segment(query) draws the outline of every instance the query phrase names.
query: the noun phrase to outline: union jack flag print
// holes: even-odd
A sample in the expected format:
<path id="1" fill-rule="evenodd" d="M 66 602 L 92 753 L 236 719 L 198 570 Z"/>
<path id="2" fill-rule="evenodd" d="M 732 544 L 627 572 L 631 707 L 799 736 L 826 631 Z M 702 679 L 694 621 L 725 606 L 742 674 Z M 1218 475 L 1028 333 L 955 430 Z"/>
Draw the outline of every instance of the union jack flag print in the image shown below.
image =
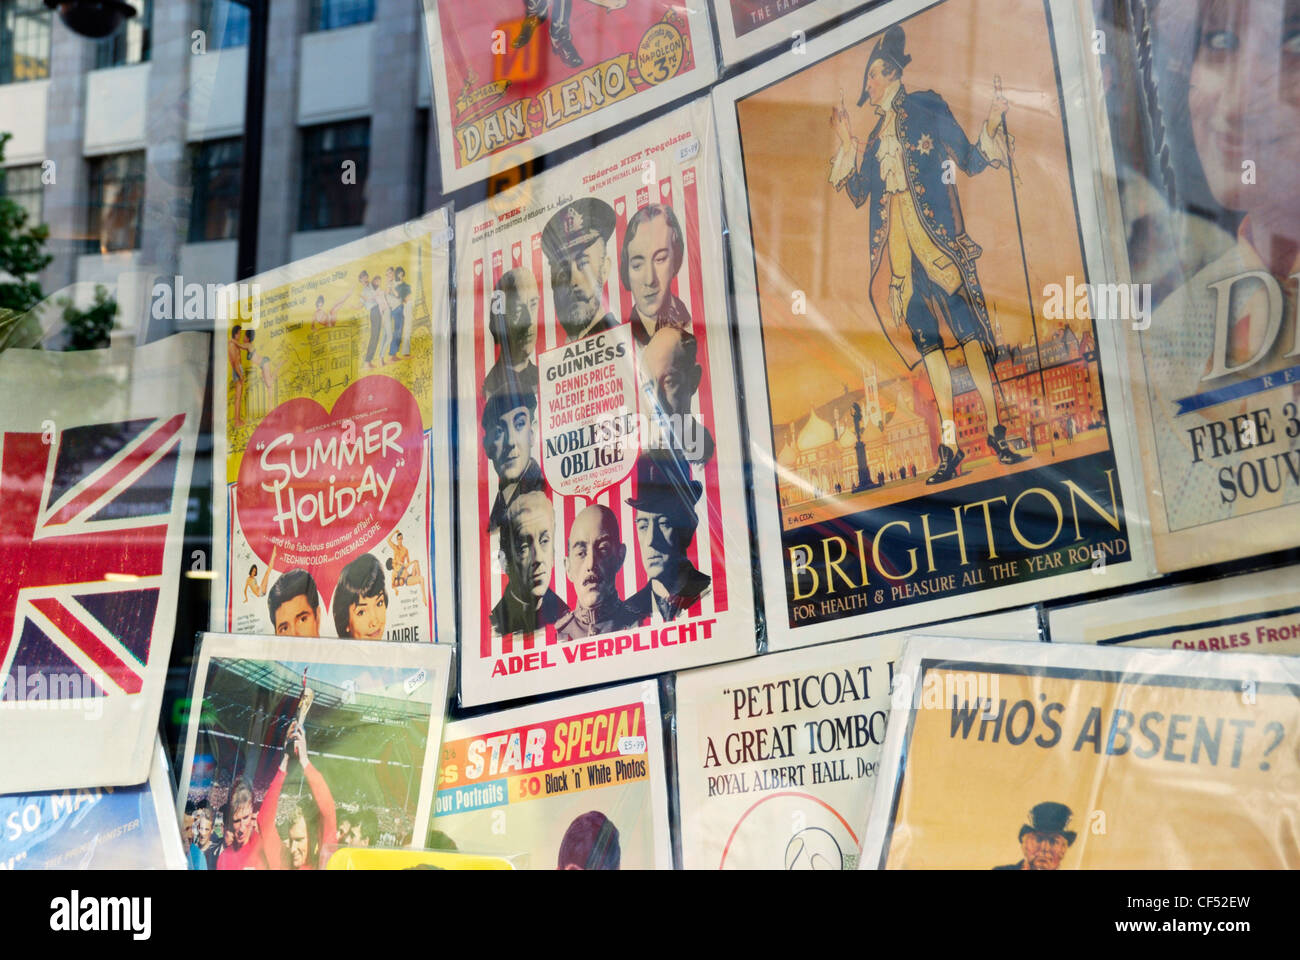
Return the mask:
<path id="1" fill-rule="evenodd" d="M 55 434 L 6 432 L 0 440 L 0 677 L 4 700 L 22 699 L 38 683 L 45 699 L 137 695 L 142 691 L 164 572 L 164 558 L 172 516 L 185 413 L 165 418 L 147 418 L 72 427 Z"/>

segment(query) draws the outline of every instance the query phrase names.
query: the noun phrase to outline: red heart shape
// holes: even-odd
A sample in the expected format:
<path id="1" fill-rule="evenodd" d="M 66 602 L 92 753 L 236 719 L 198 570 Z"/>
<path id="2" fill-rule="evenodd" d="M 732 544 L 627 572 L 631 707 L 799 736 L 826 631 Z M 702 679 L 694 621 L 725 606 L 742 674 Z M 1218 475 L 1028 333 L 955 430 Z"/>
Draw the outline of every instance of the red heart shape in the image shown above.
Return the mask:
<path id="1" fill-rule="evenodd" d="M 256 427 L 243 457 L 237 481 L 236 508 L 244 535 L 258 559 L 269 563 L 273 547 L 278 549 L 273 570 L 307 569 L 315 581 L 326 611 L 331 607 L 334 588 L 345 564 L 385 539 L 392 532 L 412 499 L 422 473 L 423 429 L 419 405 L 407 387 L 387 376 L 372 375 L 355 382 L 339 396 L 330 412 L 311 398 L 296 398 L 278 406 Z"/>

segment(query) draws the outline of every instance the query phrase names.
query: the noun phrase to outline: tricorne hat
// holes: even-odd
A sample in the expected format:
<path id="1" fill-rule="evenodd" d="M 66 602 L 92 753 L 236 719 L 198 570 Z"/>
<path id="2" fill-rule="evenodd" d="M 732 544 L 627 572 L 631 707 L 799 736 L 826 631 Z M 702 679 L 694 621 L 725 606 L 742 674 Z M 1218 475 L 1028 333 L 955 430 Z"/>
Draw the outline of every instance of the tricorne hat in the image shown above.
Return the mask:
<path id="1" fill-rule="evenodd" d="M 1049 801 L 1037 804 L 1029 812 L 1030 823 L 1022 825 L 1017 839 L 1022 839 L 1026 833 L 1035 832 L 1050 834 L 1060 834 L 1064 836 L 1068 845 L 1072 845 L 1077 836 L 1076 832 L 1065 829 L 1068 825 L 1072 815 L 1071 809 L 1063 804 Z"/>
<path id="2" fill-rule="evenodd" d="M 543 230 L 541 240 L 544 253 L 551 262 L 567 261 L 578 251 L 588 246 L 597 240 L 606 241 L 613 235 L 617 220 L 614 210 L 605 201 L 589 196 L 567 204 L 552 215 Z"/>
<path id="3" fill-rule="evenodd" d="M 905 33 L 899 25 L 893 25 L 886 30 L 882 38 L 878 40 L 870 55 L 864 73 L 862 89 L 858 104 L 860 108 L 867 102 L 868 97 L 866 81 L 872 64 L 879 59 L 901 72 L 911 61 L 911 57 L 904 52 L 905 42 Z"/>

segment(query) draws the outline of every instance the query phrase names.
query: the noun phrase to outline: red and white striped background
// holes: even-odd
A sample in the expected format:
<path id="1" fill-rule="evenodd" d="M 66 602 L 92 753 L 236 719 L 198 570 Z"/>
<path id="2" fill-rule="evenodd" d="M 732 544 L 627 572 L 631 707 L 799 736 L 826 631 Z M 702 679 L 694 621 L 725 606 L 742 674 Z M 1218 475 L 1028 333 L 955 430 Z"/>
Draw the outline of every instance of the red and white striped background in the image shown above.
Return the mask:
<path id="1" fill-rule="evenodd" d="M 525 238 L 509 239 L 509 232 L 489 240 L 490 250 L 475 250 L 473 279 L 475 384 L 480 384 L 495 360 L 495 346 L 486 323 L 492 292 L 505 271 L 523 266 L 531 268 L 540 292 L 538 353 L 564 344 L 564 335 L 553 315 L 549 266 L 544 259 L 540 229 Z M 697 361 L 704 372 L 692 408 L 711 435 L 716 435 L 706 311 L 699 251 L 699 202 L 694 165 L 659 180 L 657 202 L 674 207 L 685 234 L 687 256 L 671 290 L 688 305 L 698 343 Z M 474 476 L 469 478 L 477 491 L 478 528 L 466 534 L 479 536 L 479 585 L 480 659 L 515 652 L 516 642 L 525 651 L 536 645 L 534 636 L 492 638 L 490 614 L 507 586 L 504 570 L 493 573 L 491 561 L 497 550 L 497 536 L 487 532 L 487 518 L 498 489 L 498 479 L 484 452 L 479 429 Z M 712 578 L 712 591 L 686 612 L 691 617 L 726 612 L 728 586 L 716 455 L 695 477 L 703 482 L 704 492 L 696 508 L 700 522 L 688 555 L 697 568 Z M 619 282 L 618 256 L 630 213 L 652 203 L 650 186 L 639 186 L 625 194 L 602 193 L 600 197 L 610 203 L 617 217 L 617 229 L 608 246 L 611 261 L 602 307 L 624 321 L 633 307 L 631 295 Z M 626 599 L 647 584 L 635 532 L 634 509 L 625 501 L 635 493 L 635 469 L 622 483 L 603 492 L 595 499 L 616 512 L 627 553 L 617 580 L 619 596 Z M 555 511 L 553 590 L 573 608 L 577 598 L 564 570 L 568 531 L 576 515 L 590 502 L 584 497 L 563 497 L 549 491 Z M 534 458 L 540 464 L 542 414 L 539 409 Z M 476 431 L 486 400 L 476 388 Z M 557 643 L 554 626 L 546 628 L 545 644 Z M 713 320 L 725 329 L 724 317 Z M 739 497 L 738 490 L 726 494 Z"/>

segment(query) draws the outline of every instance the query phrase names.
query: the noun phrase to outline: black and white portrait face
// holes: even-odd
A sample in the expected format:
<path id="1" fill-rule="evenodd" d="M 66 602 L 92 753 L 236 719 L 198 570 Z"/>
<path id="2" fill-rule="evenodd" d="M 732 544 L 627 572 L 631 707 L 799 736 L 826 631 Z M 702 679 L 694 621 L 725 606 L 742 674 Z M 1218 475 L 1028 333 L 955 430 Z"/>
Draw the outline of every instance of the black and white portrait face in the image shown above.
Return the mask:
<path id="1" fill-rule="evenodd" d="M 696 352 L 693 339 L 681 330 L 669 326 L 658 330 L 640 353 L 643 388 L 661 413 L 680 417 L 690 414 L 692 401 L 701 381 L 702 369 L 696 362 Z"/>
<path id="2" fill-rule="evenodd" d="M 540 295 L 531 271 L 523 268 L 516 268 L 503 276 L 494 293 L 493 304 L 493 323 L 502 338 L 509 354 L 510 362 L 516 364 L 529 360 L 534 356 L 537 338 L 537 320 L 540 303 Z"/>
<path id="3" fill-rule="evenodd" d="M 686 550 L 693 536 L 695 527 L 692 518 L 687 518 L 685 509 L 666 509 L 661 512 L 655 512 L 638 507 L 634 519 L 643 564 L 650 579 L 670 582 L 674 580 L 687 559 Z"/>
<path id="4" fill-rule="evenodd" d="M 655 318 L 661 312 L 670 292 L 670 284 L 680 265 L 674 253 L 672 228 L 666 216 L 652 216 L 641 224 L 627 245 L 627 275 L 637 311 L 644 318 Z"/>
<path id="5" fill-rule="evenodd" d="M 554 559 L 553 528 L 554 520 L 550 502 L 542 493 L 528 493 L 518 498 L 510 508 L 501 541 L 507 575 L 512 588 L 517 595 L 538 598 L 545 596 L 550 587 Z"/>
<path id="6" fill-rule="evenodd" d="M 495 469 L 502 484 L 517 482 L 527 468 L 532 456 L 535 425 L 534 412 L 522 404 L 506 412 L 488 426 L 484 439 L 485 450 Z"/>
<path id="7" fill-rule="evenodd" d="M 590 608 L 617 596 L 616 578 L 627 551 L 621 542 L 616 515 L 609 508 L 599 504 L 594 504 L 581 511 L 575 519 L 570 529 L 566 557 L 566 572 L 573 585 L 578 604 Z"/>

